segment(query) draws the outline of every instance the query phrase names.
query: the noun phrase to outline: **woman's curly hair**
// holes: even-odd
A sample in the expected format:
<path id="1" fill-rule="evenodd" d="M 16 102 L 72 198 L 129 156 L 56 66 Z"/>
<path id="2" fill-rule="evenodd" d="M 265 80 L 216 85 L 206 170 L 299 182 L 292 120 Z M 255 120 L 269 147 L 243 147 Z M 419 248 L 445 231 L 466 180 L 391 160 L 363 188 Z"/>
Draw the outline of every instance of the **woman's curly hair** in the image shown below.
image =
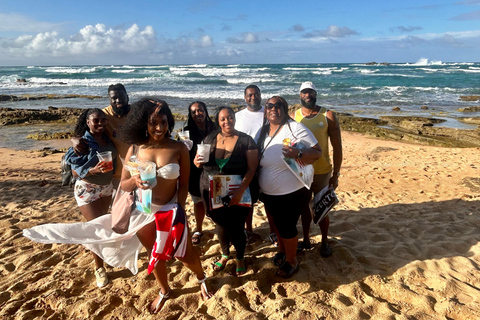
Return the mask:
<path id="1" fill-rule="evenodd" d="M 97 113 L 103 114 L 102 110 L 98 108 L 90 108 L 92 109 L 87 109 L 81 113 L 78 119 L 74 129 L 74 136 L 78 137 L 82 137 L 85 133 L 86 131 L 90 132 L 89 128 L 87 124 L 87 121 L 90 116 L 91 115 Z"/>
<path id="2" fill-rule="evenodd" d="M 166 115 L 168 124 L 168 130 L 165 137 L 169 138 L 174 128 L 175 122 L 171 111 L 166 101 L 152 98 L 143 98 L 131 106 L 131 110 L 128 114 L 125 124 L 120 127 L 120 136 L 126 143 L 139 145 L 147 143 L 149 139 L 148 134 L 148 124 L 150 116 L 154 113 L 161 115 Z"/>

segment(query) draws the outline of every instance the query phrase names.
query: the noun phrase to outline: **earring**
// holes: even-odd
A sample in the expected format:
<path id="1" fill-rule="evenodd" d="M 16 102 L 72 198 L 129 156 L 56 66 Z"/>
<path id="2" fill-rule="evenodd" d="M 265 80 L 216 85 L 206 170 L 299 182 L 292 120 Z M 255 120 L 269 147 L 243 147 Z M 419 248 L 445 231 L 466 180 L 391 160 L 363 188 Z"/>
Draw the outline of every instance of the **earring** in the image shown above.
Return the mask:
<path id="1" fill-rule="evenodd" d="M 148 138 L 149 137 L 148 132 L 148 130 L 146 130 L 146 137 Z"/>

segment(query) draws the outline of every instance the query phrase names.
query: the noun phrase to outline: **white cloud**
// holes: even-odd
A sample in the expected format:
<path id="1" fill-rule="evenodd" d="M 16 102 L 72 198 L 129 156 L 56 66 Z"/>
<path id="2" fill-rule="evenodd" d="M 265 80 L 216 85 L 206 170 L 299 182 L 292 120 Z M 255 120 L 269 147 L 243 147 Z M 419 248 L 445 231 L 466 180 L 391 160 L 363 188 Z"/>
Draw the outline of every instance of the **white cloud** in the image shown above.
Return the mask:
<path id="1" fill-rule="evenodd" d="M 246 32 L 242 34 L 240 38 L 229 37 L 227 40 L 228 43 L 233 43 L 237 44 L 244 43 L 258 43 L 259 41 L 258 35 L 255 34 L 250 32 Z"/>
<path id="2" fill-rule="evenodd" d="M 23 35 L 13 40 L 5 39 L 0 39 L 0 45 L 8 50 L 9 54 L 24 54 L 29 57 L 45 55 L 50 55 L 59 57 L 63 56 L 120 52 L 126 53 L 147 51 L 148 52 L 154 50 L 156 46 L 156 37 L 155 32 L 151 26 L 148 26 L 142 30 L 135 24 L 125 30 L 107 28 L 102 24 L 98 24 L 94 26 L 90 25 L 84 27 L 75 35 L 67 39 L 59 37 L 58 32 L 47 32 L 39 33 L 33 36 Z"/>
<path id="3" fill-rule="evenodd" d="M 359 33 L 347 27 L 340 27 L 335 25 L 331 25 L 325 30 L 315 30 L 311 32 L 309 32 L 303 35 L 304 38 L 316 38 L 320 37 L 329 38 L 341 38 L 353 35 L 358 35 Z"/>

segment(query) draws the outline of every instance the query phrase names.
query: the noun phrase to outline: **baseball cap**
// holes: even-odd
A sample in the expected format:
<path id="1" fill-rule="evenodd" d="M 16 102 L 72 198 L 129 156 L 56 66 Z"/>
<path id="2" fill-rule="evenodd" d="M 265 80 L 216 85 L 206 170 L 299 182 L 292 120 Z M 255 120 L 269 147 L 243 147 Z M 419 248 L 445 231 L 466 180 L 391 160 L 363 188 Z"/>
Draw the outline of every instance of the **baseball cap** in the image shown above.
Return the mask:
<path id="1" fill-rule="evenodd" d="M 302 90 L 307 89 L 311 89 L 315 91 L 316 93 L 316 88 L 314 84 L 310 81 L 306 81 L 308 82 L 303 82 L 301 85 L 300 90 L 300 94 Z"/>

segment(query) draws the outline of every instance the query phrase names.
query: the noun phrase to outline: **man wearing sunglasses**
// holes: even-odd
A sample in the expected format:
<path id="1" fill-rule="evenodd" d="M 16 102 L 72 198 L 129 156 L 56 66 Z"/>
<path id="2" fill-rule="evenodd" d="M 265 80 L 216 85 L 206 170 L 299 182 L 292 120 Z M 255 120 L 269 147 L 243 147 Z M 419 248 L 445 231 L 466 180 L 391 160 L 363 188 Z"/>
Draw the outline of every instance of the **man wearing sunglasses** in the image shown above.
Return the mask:
<path id="1" fill-rule="evenodd" d="M 340 170 L 342 162 L 342 147 L 340 126 L 337 117 L 332 111 L 320 106 L 316 105 L 317 92 L 314 84 L 310 81 L 301 83 L 300 92 L 300 96 L 302 107 L 295 112 L 293 116 L 294 120 L 302 123 L 313 133 L 321 148 L 323 156 L 314 163 L 315 174 L 311 189 L 314 195 L 328 185 L 336 189 L 338 185 L 338 179 L 340 175 Z M 329 216 L 327 215 L 319 224 L 322 235 L 322 239 L 320 253 L 322 257 L 329 257 L 332 253 L 328 240 Z M 304 214 L 302 217 L 302 223 L 304 239 L 298 243 L 297 253 L 311 248 L 309 233 L 312 219 L 311 215 Z M 332 147 L 333 155 L 333 167 L 329 154 L 329 140 Z"/>

